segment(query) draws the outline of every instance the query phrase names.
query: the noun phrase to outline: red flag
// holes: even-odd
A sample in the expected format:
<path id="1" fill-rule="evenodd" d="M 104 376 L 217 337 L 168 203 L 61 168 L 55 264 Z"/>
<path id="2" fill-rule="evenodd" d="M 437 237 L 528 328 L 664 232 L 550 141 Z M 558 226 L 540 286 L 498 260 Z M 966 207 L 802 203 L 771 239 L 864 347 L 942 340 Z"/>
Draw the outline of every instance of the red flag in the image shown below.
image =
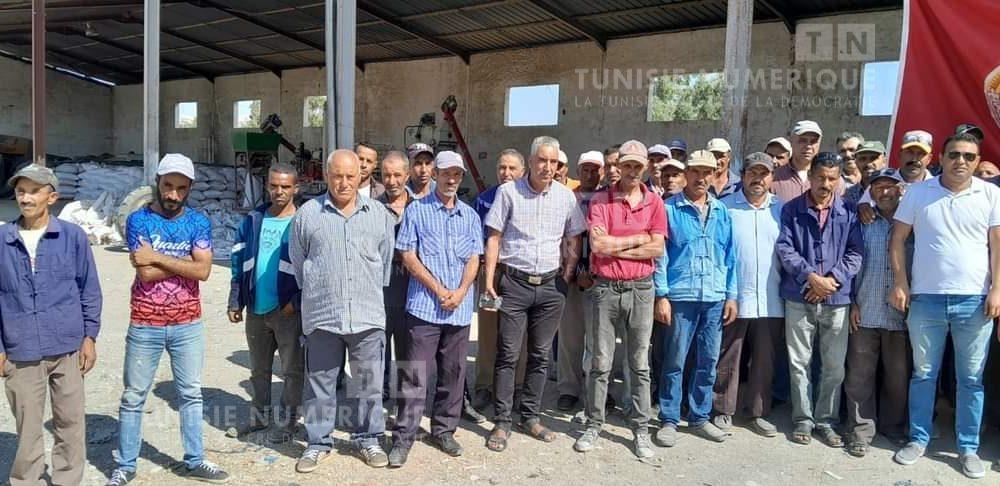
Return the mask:
<path id="1" fill-rule="evenodd" d="M 982 160 L 1000 162 L 1000 27 L 1000 0 L 907 0 L 905 4 L 900 68 L 902 73 L 897 92 L 897 103 L 892 122 L 889 156 L 895 160 L 902 136 L 906 131 L 921 129 L 930 132 L 934 138 L 934 160 L 942 150 L 944 140 L 953 134 L 956 126 L 963 123 L 970 123 L 983 128 L 985 138 L 981 148 Z"/>

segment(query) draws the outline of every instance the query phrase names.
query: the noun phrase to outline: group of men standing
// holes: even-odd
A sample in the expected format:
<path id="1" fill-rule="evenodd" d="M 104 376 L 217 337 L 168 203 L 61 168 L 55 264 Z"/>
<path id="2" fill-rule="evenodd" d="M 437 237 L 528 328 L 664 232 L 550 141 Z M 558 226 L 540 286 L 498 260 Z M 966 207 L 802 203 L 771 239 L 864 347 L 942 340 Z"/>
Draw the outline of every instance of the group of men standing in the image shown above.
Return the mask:
<path id="1" fill-rule="evenodd" d="M 762 437 L 778 435 L 769 418 L 774 398 L 792 401 L 793 442 L 819 441 L 861 458 L 879 431 L 900 446 L 895 461 L 914 464 L 930 442 L 936 387 L 947 336 L 952 335 L 957 384 L 956 430 L 960 466 L 969 478 L 986 475 L 977 455 L 983 404 L 982 374 L 994 319 L 1000 312 L 1000 187 L 975 177 L 982 133 L 960 129 L 942 145 L 939 177 L 931 176 L 932 135 L 922 131 L 907 132 L 900 150 L 900 170 L 886 168 L 885 146 L 849 132 L 838 138 L 838 153 L 818 151 L 823 135 L 819 125 L 806 119 L 793 125 L 790 139 L 776 138 L 731 169 L 731 148 L 720 138 L 691 153 L 680 139 L 647 147 L 637 140 L 579 156 L 578 180 L 568 180 L 568 162 L 556 138 L 536 137 L 527 160 L 510 148 L 497 159 L 498 186 L 478 196 L 474 208 L 457 197 L 467 164 L 459 154 L 418 144 L 384 155 L 376 182 L 377 151 L 368 144 L 331 153 L 323 167 L 328 192 L 297 207 L 297 174 L 293 166 L 275 163 L 266 174 L 269 202 L 246 215 L 233 248 L 228 320 L 244 323 L 251 364 L 252 414 L 236 435 L 269 429 L 267 440 L 288 443 L 304 427 L 308 445 L 295 465 L 300 474 L 315 471 L 332 452 L 334 427 L 348 429 L 364 462 L 373 467 L 403 467 L 427 411 L 431 417 L 430 443 L 451 456 L 464 453 L 454 434 L 472 396 L 493 403 L 493 423 L 485 445 L 496 453 L 506 450 L 513 427 L 545 443 L 557 438 L 543 421 L 541 401 L 557 334 L 559 409 L 570 410 L 582 403 L 585 428 L 573 446 L 579 453 L 595 449 L 612 403 L 628 413 L 635 455 L 643 459 L 677 443 L 683 418 L 690 433 L 714 442 L 726 441 L 737 417 Z M 77 227 L 49 216 L 58 183 L 52 170 L 30 165 L 12 177 L 22 216 L 0 230 L 0 322 L 3 332 L 0 365 L 21 441 L 11 474 L 12 484 L 34 483 L 44 471 L 41 419 L 46 388 L 51 389 L 54 417 L 53 482 L 79 483 L 83 469 L 83 376 L 96 362 L 95 343 L 100 325 L 101 291 L 86 237 Z M 169 154 L 159 163 L 153 202 L 128 217 L 126 236 L 134 278 L 119 421 L 117 466 L 107 484 L 122 486 L 135 479 L 144 405 L 164 350 L 170 356 L 180 415 L 185 474 L 192 479 L 224 483 L 230 476 L 203 457 L 201 385 L 204 342 L 199 286 L 211 272 L 212 236 L 209 220 L 185 204 L 197 171 L 185 156 Z M 478 305 L 479 336 L 476 382 L 470 389 L 465 380 L 470 326 Z M 280 356 L 284 385 L 279 408 L 270 403 L 274 353 Z M 383 449 L 387 410 L 395 415 L 391 448 Z M 617 372 L 622 372 L 624 393 L 609 393 Z M 841 396 L 846 400 L 846 425 L 841 429 Z M 650 433 L 658 410 L 659 430 Z"/>

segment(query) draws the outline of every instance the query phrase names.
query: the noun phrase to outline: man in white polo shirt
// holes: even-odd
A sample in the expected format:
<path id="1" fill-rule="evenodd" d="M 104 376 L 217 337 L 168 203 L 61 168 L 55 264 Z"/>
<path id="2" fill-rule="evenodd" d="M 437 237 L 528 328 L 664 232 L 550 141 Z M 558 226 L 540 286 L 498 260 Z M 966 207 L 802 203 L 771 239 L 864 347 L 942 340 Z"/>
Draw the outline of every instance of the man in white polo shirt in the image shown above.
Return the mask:
<path id="1" fill-rule="evenodd" d="M 903 312 L 909 310 L 908 325 L 913 353 L 913 370 L 909 390 L 910 442 L 894 455 L 895 462 L 906 465 L 913 464 L 922 456 L 931 437 L 935 395 L 942 354 L 949 331 L 954 342 L 957 385 L 956 429 L 958 454 L 963 473 L 972 479 L 985 476 L 984 466 L 977 456 L 984 397 L 982 377 L 994 318 L 1000 316 L 1000 188 L 972 176 L 980 160 L 979 140 L 967 133 L 951 136 L 945 143 L 941 157 L 942 173 L 936 178 L 910 186 L 897 211 L 890 243 L 890 258 L 895 284 L 889 299 L 892 306 Z M 914 234 L 914 252 L 911 285 L 906 262 L 905 240 Z"/>

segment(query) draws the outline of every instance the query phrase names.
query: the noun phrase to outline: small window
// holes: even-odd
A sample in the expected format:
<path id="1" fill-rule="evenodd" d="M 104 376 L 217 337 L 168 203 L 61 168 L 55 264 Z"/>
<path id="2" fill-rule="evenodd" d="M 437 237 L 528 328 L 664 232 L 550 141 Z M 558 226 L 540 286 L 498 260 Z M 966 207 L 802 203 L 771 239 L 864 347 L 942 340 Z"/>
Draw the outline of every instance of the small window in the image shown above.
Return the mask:
<path id="1" fill-rule="evenodd" d="M 181 129 L 188 128 L 197 128 L 197 112 L 198 102 L 180 102 L 175 105 L 175 128 Z"/>
<path id="2" fill-rule="evenodd" d="M 861 116 L 891 116 L 895 107 L 899 65 L 898 61 L 864 63 L 863 67 L 861 101 Z"/>
<path id="3" fill-rule="evenodd" d="M 555 84 L 515 87 L 508 88 L 505 125 L 510 127 L 531 126 L 554 126 L 558 124 L 559 106 L 559 85 Z"/>
<path id="4" fill-rule="evenodd" d="M 718 72 L 697 73 L 659 76 L 652 79 L 649 88 L 647 121 L 656 122 L 707 120 L 720 120 L 722 115 L 722 107 L 725 87 L 723 74 Z"/>
<path id="5" fill-rule="evenodd" d="M 304 101 L 303 116 L 303 126 L 316 128 L 325 126 L 325 116 L 326 96 L 307 96 Z"/>
<path id="6" fill-rule="evenodd" d="M 259 128 L 261 121 L 261 100 L 241 100 L 234 103 L 234 114 L 233 116 L 235 128 Z"/>

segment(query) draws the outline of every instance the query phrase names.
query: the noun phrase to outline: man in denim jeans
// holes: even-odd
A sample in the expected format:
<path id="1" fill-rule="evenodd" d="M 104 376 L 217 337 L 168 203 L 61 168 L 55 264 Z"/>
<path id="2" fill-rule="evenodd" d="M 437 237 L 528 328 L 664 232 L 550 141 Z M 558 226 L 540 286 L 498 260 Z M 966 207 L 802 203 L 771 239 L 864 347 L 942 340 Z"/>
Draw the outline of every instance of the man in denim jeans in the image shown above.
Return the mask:
<path id="1" fill-rule="evenodd" d="M 660 196 L 641 183 L 647 156 L 645 147 L 633 139 L 623 144 L 620 151 L 621 180 L 595 195 L 589 207 L 590 242 L 593 250 L 590 268 L 596 281 L 589 304 L 590 317 L 587 332 L 593 345 L 587 380 L 586 413 L 589 427 L 573 446 L 579 453 L 592 450 L 605 420 L 605 405 L 615 349 L 616 336 L 621 336 L 626 347 L 632 405 L 629 409 L 635 432 L 634 451 L 640 459 L 653 456 L 648 430 L 651 412 L 650 397 L 649 349 L 653 320 L 652 314 L 654 259 L 663 254 L 667 227 L 666 215 Z"/>
<path id="2" fill-rule="evenodd" d="M 855 210 L 837 194 L 841 181 L 841 156 L 831 152 L 818 153 L 808 171 L 809 190 L 788 202 L 782 210 L 780 234 L 775 246 L 782 268 L 780 294 L 785 300 L 785 330 L 791 378 L 792 417 L 794 425 L 791 441 L 808 445 L 814 432 L 829 447 L 841 447 L 844 441 L 834 428 L 838 420 L 849 333 L 848 317 L 852 283 L 861 266 L 863 250 L 863 241 Z M 812 359 L 818 351 L 821 365 L 817 384 L 812 381 Z"/>
<path id="3" fill-rule="evenodd" d="M 718 163 L 711 152 L 700 150 L 690 154 L 685 171 L 687 185 L 682 192 L 668 199 L 665 204 L 669 228 L 664 255 L 658 259 L 655 275 L 655 318 L 666 326 L 663 336 L 663 360 L 659 391 L 661 429 L 657 433 L 654 440 L 663 447 L 674 447 L 682 400 L 682 380 L 689 349 L 694 344 L 692 382 L 689 386 L 688 401 L 690 410 L 687 419 L 689 428 L 696 434 L 711 441 L 724 442 L 727 434 L 709 422 L 723 326 L 731 324 L 737 317 L 736 255 L 733 242 L 731 218 L 725 206 L 709 192 Z"/>
<path id="4" fill-rule="evenodd" d="M 202 428 L 203 417 L 201 375 L 204 359 L 204 341 L 199 284 L 210 277 L 212 258 L 212 241 L 211 224 L 207 217 L 185 205 L 196 172 L 190 159 L 180 154 L 166 154 L 158 165 L 153 202 L 129 215 L 126 226 L 126 237 L 136 275 L 132 288 L 130 327 L 127 334 L 124 364 L 124 386 L 119 413 L 119 447 L 118 467 L 112 474 L 107 486 L 122 486 L 135 478 L 137 461 L 142 443 L 141 423 L 146 398 L 153 384 L 160 358 L 164 351 L 169 354 L 179 404 L 181 441 L 185 451 L 186 475 L 191 479 L 218 483 L 227 481 L 229 475 L 204 459 Z"/>
<path id="5" fill-rule="evenodd" d="M 913 353 L 913 371 L 909 387 L 910 442 L 894 455 L 895 462 L 906 465 L 913 464 L 922 456 L 931 437 L 936 388 L 946 338 L 950 331 L 954 345 L 957 384 L 956 431 L 959 459 L 964 474 L 972 479 L 985 476 L 984 466 L 977 456 L 984 400 L 983 375 L 993 318 L 1000 316 L 1000 188 L 972 176 L 979 162 L 980 141 L 971 134 L 958 134 L 947 139 L 941 156 L 942 174 L 933 179 L 910 186 L 897 209 L 890 244 L 890 256 L 895 285 L 889 298 L 895 308 L 904 312 L 908 309 L 908 326 Z M 907 275 L 905 242 L 911 231 L 915 239 L 911 283 Z"/>

